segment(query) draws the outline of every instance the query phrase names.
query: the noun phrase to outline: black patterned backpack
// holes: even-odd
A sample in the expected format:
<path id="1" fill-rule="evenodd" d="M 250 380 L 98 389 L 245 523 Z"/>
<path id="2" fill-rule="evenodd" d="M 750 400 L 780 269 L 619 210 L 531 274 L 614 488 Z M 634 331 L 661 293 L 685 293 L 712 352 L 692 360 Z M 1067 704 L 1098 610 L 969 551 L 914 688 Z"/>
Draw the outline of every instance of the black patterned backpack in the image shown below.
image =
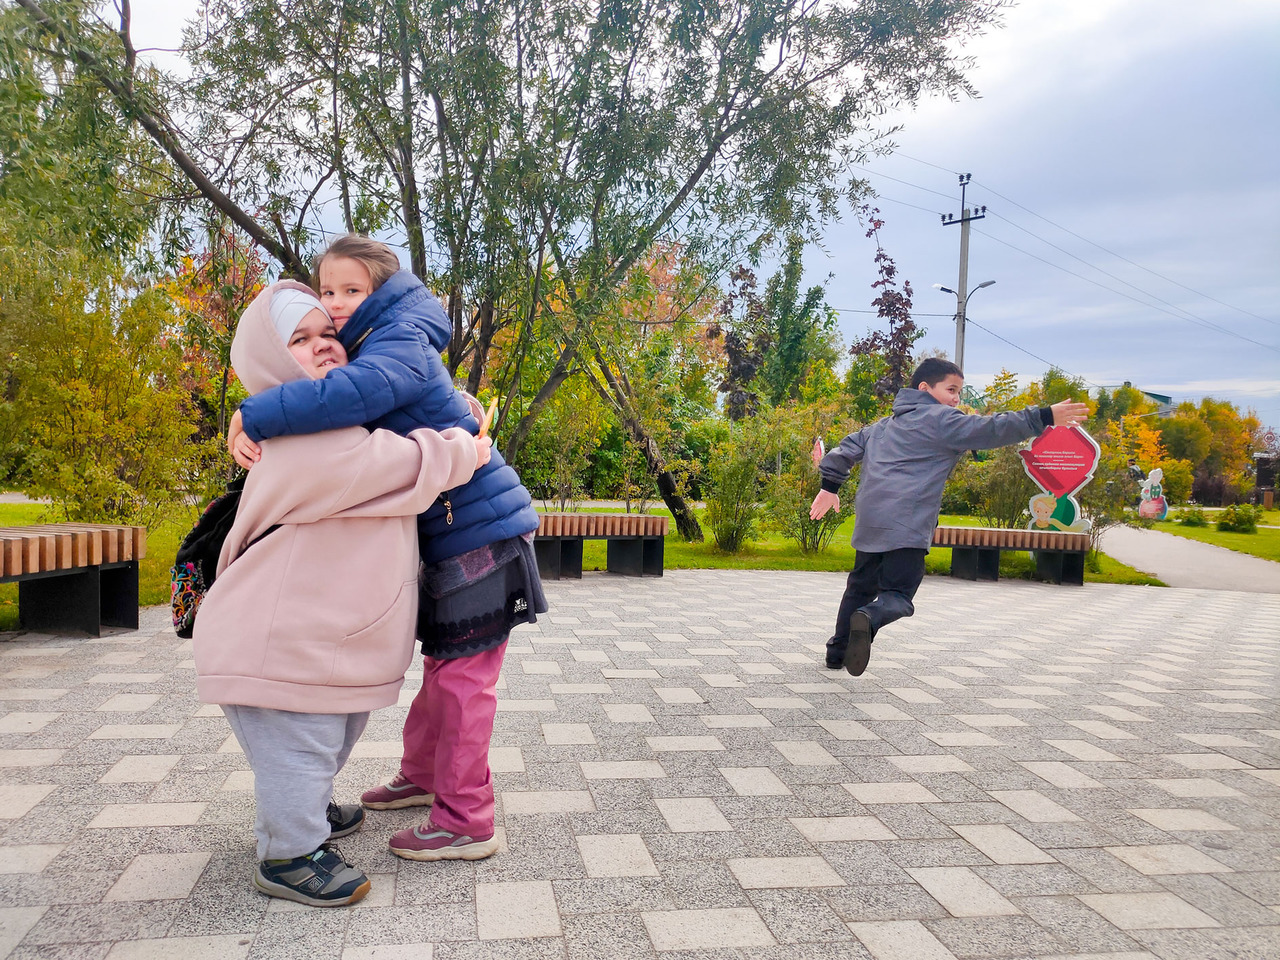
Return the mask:
<path id="1" fill-rule="evenodd" d="M 216 567 L 226 538 L 234 524 L 246 476 L 242 474 L 229 483 L 226 491 L 211 501 L 179 547 L 171 573 L 171 610 L 176 636 L 185 639 L 191 638 L 199 605 L 216 578 Z M 255 539 L 254 543 L 276 530 L 279 525 L 274 525 Z"/>

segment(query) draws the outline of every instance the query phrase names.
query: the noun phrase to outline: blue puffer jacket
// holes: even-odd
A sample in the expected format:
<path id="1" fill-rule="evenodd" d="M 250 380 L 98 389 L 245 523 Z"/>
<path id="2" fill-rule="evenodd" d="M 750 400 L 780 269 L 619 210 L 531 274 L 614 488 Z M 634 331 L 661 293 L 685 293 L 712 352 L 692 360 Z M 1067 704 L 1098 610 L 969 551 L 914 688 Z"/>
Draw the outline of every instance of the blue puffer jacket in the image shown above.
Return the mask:
<path id="1" fill-rule="evenodd" d="M 439 430 L 460 425 L 476 435 L 479 427 L 463 395 L 455 389 L 439 354 L 450 339 L 451 326 L 439 302 L 410 271 L 398 271 L 361 304 L 338 335 L 352 361 L 318 380 L 295 380 L 246 399 L 240 407 L 244 431 L 255 441 L 281 435 L 306 434 L 355 425 L 386 428 L 403 435 L 423 425 Z M 419 548 L 423 561 L 433 563 L 497 541 L 525 534 L 537 529 L 538 517 L 518 476 L 494 448 L 490 461 L 465 486 L 447 492 L 454 522 L 448 524 L 444 503 L 439 501 L 418 518 Z"/>

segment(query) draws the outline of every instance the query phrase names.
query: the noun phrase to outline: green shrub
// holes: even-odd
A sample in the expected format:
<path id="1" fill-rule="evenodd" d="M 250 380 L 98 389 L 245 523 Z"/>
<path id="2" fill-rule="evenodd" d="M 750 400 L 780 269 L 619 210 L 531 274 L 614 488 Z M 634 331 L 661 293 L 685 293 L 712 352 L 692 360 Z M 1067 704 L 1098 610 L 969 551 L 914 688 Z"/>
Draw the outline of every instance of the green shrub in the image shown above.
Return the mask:
<path id="1" fill-rule="evenodd" d="M 1253 534 L 1257 533 L 1257 526 L 1263 512 L 1260 507 L 1244 504 L 1239 504 L 1226 507 L 1221 514 L 1217 522 L 1217 530 L 1221 532 L 1232 532 Z"/>
<path id="2" fill-rule="evenodd" d="M 856 486 L 853 482 L 846 486 L 841 497 L 841 509 L 829 511 L 821 520 L 813 521 L 809 515 L 812 502 L 821 488 L 821 478 L 815 465 L 806 457 L 798 457 L 769 483 L 766 493 L 766 502 L 770 513 L 769 525 L 796 543 L 804 554 L 821 552 L 828 547 L 836 531 L 853 513 Z"/>
<path id="3" fill-rule="evenodd" d="M 1038 492 L 1038 488 L 1026 473 L 1016 447 L 1007 446 L 999 449 L 982 462 L 974 464 L 972 468 L 978 476 L 976 487 L 980 494 L 979 506 L 981 515 L 988 526 L 1000 528 L 1018 528 L 1024 526 L 1030 498 Z"/>
<path id="4" fill-rule="evenodd" d="M 1198 504 L 1191 502 L 1175 516 L 1175 520 L 1180 524 L 1190 527 L 1207 527 L 1209 522 L 1203 508 Z"/>
<path id="5" fill-rule="evenodd" d="M 964 455 L 944 486 L 941 504 L 941 513 L 949 515 L 972 516 L 981 514 L 983 509 L 984 483 L 983 462 L 970 455 Z"/>
<path id="6" fill-rule="evenodd" d="M 716 446 L 708 466 L 704 493 L 706 508 L 704 519 L 710 527 L 717 546 L 726 553 L 737 553 L 753 535 L 760 508 L 761 461 L 767 454 L 767 439 L 763 427 L 752 418 L 733 425 L 728 437 Z"/>

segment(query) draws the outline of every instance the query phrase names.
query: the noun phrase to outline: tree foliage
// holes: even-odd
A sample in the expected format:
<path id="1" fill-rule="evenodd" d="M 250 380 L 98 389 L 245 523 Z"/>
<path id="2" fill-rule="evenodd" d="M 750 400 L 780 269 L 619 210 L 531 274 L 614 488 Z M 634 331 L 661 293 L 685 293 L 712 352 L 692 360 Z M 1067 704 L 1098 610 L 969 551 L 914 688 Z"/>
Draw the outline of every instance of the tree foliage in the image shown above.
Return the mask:
<path id="1" fill-rule="evenodd" d="M 877 209 L 864 205 L 859 212 L 868 225 L 866 237 L 875 241 L 877 251 L 875 256 L 878 278 L 871 285 L 877 294 L 871 303 L 888 329 L 870 331 L 851 346 L 850 351 L 855 357 L 871 358 L 870 368 L 879 374 L 872 389 L 883 407 L 888 407 L 897 391 L 905 387 L 913 367 L 912 349 L 915 343 L 926 331 L 918 327 L 911 318 L 912 290 L 910 282 L 904 280 L 899 290 L 896 264 L 880 244 L 879 231 L 885 225 Z"/>
<path id="2" fill-rule="evenodd" d="M 288 272 L 305 277 L 309 256 L 331 225 L 382 233 L 403 243 L 412 270 L 442 292 L 454 328 L 447 361 L 475 390 L 486 381 L 504 393 L 505 451 L 513 461 L 536 418 L 579 361 L 616 395 L 608 351 L 598 350 L 599 331 L 628 275 L 660 241 L 678 240 L 714 274 L 770 236 L 806 230 L 835 212 L 848 186 L 846 164 L 879 134 L 880 117 L 929 93 L 969 93 L 961 44 L 998 20 L 1003 3 L 966 0 L 740 0 L 711 6 L 606 0 L 295 0 L 212 0 L 188 31 L 185 52 L 190 78 L 161 77 L 141 68 L 130 41 L 128 0 L 121 4 L 119 30 L 106 28 L 91 3 L 15 0 L 24 52 L 39 61 L 54 90 L 71 71 L 144 131 L 169 161 L 173 185 L 161 197 L 180 219 L 197 212 L 226 219 Z M 662 478 L 665 455 L 640 418 L 627 419 L 677 518 L 684 512 Z M 558 345 L 556 359 L 535 377 L 525 363 L 536 334 Z M 500 379 L 485 370 L 502 330 L 512 331 Z"/>
<path id="3" fill-rule="evenodd" d="M 209 446 L 191 442 L 196 418 L 189 393 L 183 386 L 181 348 L 171 335 L 177 317 L 167 295 L 156 287 L 136 284 L 118 268 L 64 254 L 55 264 L 25 257 L 21 270 L 5 269 L 6 280 L 0 294 L 0 328 L 12 399 L 0 407 L 0 429 L 17 439 L 27 453 L 20 478 L 30 494 L 50 497 L 65 520 L 152 523 L 179 504 L 210 453 Z M 14 266 L 13 253 L 7 253 L 8 268 Z"/>

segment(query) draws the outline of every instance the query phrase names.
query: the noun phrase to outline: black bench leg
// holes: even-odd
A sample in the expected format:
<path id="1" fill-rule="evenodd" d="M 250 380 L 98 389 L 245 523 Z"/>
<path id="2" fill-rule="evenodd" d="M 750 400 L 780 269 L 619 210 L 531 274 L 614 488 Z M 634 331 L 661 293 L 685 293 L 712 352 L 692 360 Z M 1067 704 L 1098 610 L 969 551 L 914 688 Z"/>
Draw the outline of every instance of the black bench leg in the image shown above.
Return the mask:
<path id="1" fill-rule="evenodd" d="M 1035 573 L 1036 579 L 1052 583 L 1059 584 L 1063 582 L 1064 572 L 1064 555 L 1062 551 L 1041 550 L 1035 552 L 1036 569 Z"/>
<path id="2" fill-rule="evenodd" d="M 19 582 L 19 617 L 21 625 L 26 629 L 43 632 L 56 632 L 69 629 L 84 632 L 96 637 L 101 634 L 101 585 L 99 569 L 95 567 L 54 577 L 47 577 Z M 136 579 L 134 615 L 136 627 Z"/>
<path id="3" fill-rule="evenodd" d="M 583 571 L 583 552 L 584 542 L 582 538 L 562 538 L 560 542 L 560 574 L 561 578 L 581 579 Z"/>
<path id="4" fill-rule="evenodd" d="M 1082 552 L 1063 553 L 1062 578 L 1062 583 L 1074 585 L 1083 585 L 1084 581 L 1085 564 L 1086 554 Z"/>
<path id="5" fill-rule="evenodd" d="M 964 546 L 952 547 L 951 576 L 969 580 L 997 580 L 999 575 L 999 549 Z"/>
<path id="6" fill-rule="evenodd" d="M 558 580 L 561 576 L 561 559 L 560 540 L 556 538 L 549 538 L 542 537 L 534 539 L 534 548 L 540 577 L 544 580 Z"/>
<path id="7" fill-rule="evenodd" d="M 139 568 L 137 562 L 132 562 L 120 567 L 101 570 L 100 591 L 100 620 L 103 625 L 116 626 L 137 629 L 139 625 L 138 615 L 139 603 Z"/>
<path id="8" fill-rule="evenodd" d="M 643 559 L 642 566 L 644 575 L 661 577 L 663 573 L 664 557 L 664 538 L 660 537 L 644 538 L 643 545 Z"/>
<path id="9" fill-rule="evenodd" d="M 952 548 L 952 556 L 950 573 L 951 577 L 972 580 L 977 579 L 977 552 L 974 548 L 957 546 Z"/>
<path id="10" fill-rule="evenodd" d="M 619 540 L 609 539 L 607 543 L 607 571 L 612 573 L 630 576 L 642 576 L 644 572 L 644 554 L 642 541 L 638 539 Z"/>

